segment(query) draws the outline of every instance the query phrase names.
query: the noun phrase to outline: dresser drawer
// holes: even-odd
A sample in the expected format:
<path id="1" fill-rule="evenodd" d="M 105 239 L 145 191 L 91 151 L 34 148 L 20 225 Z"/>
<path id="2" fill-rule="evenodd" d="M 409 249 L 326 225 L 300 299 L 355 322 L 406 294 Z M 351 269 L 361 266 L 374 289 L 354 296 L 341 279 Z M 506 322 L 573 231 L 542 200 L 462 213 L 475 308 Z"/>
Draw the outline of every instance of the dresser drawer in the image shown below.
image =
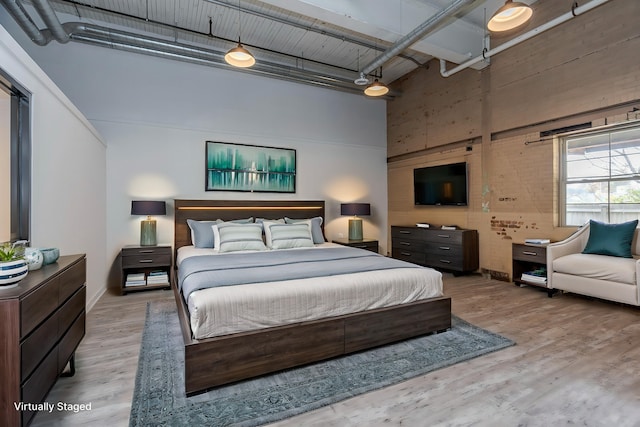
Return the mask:
<path id="1" fill-rule="evenodd" d="M 377 242 L 365 242 L 363 243 L 353 244 L 349 245 L 354 248 L 364 249 L 367 250 L 372 251 L 377 253 L 378 251 L 378 246 Z"/>
<path id="2" fill-rule="evenodd" d="M 161 255 L 171 255 L 171 248 L 167 246 L 150 246 L 146 247 L 128 247 L 122 248 L 122 257 L 135 256 L 144 256 L 151 257 Z"/>
<path id="3" fill-rule="evenodd" d="M 437 244 L 454 244 L 461 245 L 463 242 L 463 232 L 454 230 L 432 230 L 424 235 L 425 241 Z"/>
<path id="4" fill-rule="evenodd" d="M 85 285 L 86 277 L 86 259 L 83 259 L 78 263 L 65 272 L 63 280 L 61 280 L 59 290 L 59 303 L 61 304 L 65 301 L 79 289 Z"/>
<path id="5" fill-rule="evenodd" d="M 425 254 L 422 252 L 417 252 L 412 250 L 408 250 L 395 247 L 392 250 L 392 256 L 393 258 L 420 265 L 425 265 Z"/>
<path id="6" fill-rule="evenodd" d="M 449 254 L 426 254 L 426 264 L 431 267 L 437 268 L 441 268 L 447 270 L 462 271 L 463 260 L 462 256 L 457 256 Z"/>
<path id="7" fill-rule="evenodd" d="M 62 338 L 58 345 L 58 372 L 62 372 L 84 336 L 85 332 L 86 313 L 83 311 L 80 315 L 74 322 Z"/>
<path id="8" fill-rule="evenodd" d="M 83 286 L 79 291 L 71 297 L 64 306 L 59 309 L 59 322 L 58 335 L 62 336 L 78 316 L 85 310 L 86 302 L 86 287 Z"/>
<path id="9" fill-rule="evenodd" d="M 403 239 L 423 239 L 425 230 L 417 227 L 404 227 L 392 226 L 392 239 L 398 238 Z"/>
<path id="10" fill-rule="evenodd" d="M 28 335 L 34 328 L 55 311 L 59 304 L 59 293 L 60 277 L 55 277 L 48 281 L 33 292 L 25 297 L 21 302 L 21 333 L 21 337 Z"/>
<path id="11" fill-rule="evenodd" d="M 393 238 L 392 243 L 393 248 L 396 248 L 400 250 L 413 251 L 423 251 L 425 246 L 423 242 L 421 241 L 408 239 L 400 237 L 401 238 Z"/>
<path id="12" fill-rule="evenodd" d="M 436 243 L 433 242 L 425 244 L 425 253 L 437 256 L 450 257 L 462 258 L 462 253 L 463 249 L 461 245 L 450 242 L 445 241 Z"/>
<path id="13" fill-rule="evenodd" d="M 546 264 L 546 247 L 539 246 L 535 246 L 520 244 L 512 244 L 512 258 L 515 260 L 532 262 L 542 264 Z"/>
<path id="14" fill-rule="evenodd" d="M 141 254 L 143 255 L 125 256 L 122 257 L 122 268 L 139 268 L 159 266 L 165 266 L 170 265 L 171 261 L 171 254 Z"/>
<path id="15" fill-rule="evenodd" d="M 39 326 L 21 343 L 20 348 L 22 364 L 21 365 L 21 381 L 24 381 L 33 371 L 36 367 L 43 359 L 46 354 L 50 352 L 55 345 L 59 337 L 58 332 L 59 314 L 57 311 Z"/>

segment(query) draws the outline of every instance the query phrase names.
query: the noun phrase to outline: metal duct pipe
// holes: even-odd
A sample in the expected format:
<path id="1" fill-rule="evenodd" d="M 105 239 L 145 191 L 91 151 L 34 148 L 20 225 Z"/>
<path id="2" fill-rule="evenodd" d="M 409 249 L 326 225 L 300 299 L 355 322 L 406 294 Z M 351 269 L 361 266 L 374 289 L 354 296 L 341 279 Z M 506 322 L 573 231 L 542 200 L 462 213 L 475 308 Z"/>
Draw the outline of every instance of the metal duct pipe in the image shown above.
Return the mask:
<path id="1" fill-rule="evenodd" d="M 458 0 L 453 3 L 433 16 L 400 39 L 393 45 L 360 71 L 365 75 L 367 75 L 394 57 L 435 29 L 442 22 L 456 13 L 465 6 L 476 0 Z"/>
<path id="2" fill-rule="evenodd" d="M 33 5 L 38 13 L 41 17 L 55 39 L 57 41 L 61 43 L 66 43 L 70 40 L 69 35 L 63 28 L 48 0 L 32 0 Z"/>
<path id="3" fill-rule="evenodd" d="M 41 31 L 32 20 L 28 13 L 27 13 L 19 0 L 0 0 L 0 1 L 25 33 L 26 33 L 33 42 L 40 46 L 47 45 L 52 39 L 51 33 L 47 31 Z"/>
<path id="4" fill-rule="evenodd" d="M 61 43 L 65 43 L 71 40 L 103 47 L 108 47 L 131 52 L 145 54 L 163 58 L 229 69 L 223 59 L 225 52 L 220 52 L 195 46 L 191 46 L 152 37 L 79 22 L 61 24 L 47 0 L 34 1 L 34 6 L 37 2 L 41 8 L 37 10 L 53 29 L 39 30 L 23 7 L 19 0 L 0 0 L 23 30 L 37 45 L 47 45 L 53 37 Z M 345 92 L 361 94 L 360 88 L 354 87 L 350 79 L 325 75 L 275 63 L 261 61 L 258 65 L 247 70 L 235 70 L 290 81 L 339 90 Z M 56 35 L 52 36 L 54 30 Z"/>
<path id="5" fill-rule="evenodd" d="M 162 39 L 121 31 L 86 23 L 75 22 L 63 24 L 64 29 L 70 34 L 71 40 L 103 47 L 107 47 L 130 52 L 139 53 L 169 59 L 216 67 L 229 70 L 229 66 L 223 61 L 225 52 L 221 52 L 199 47 L 186 45 Z M 318 86 L 326 87 L 348 92 L 361 94 L 361 90 L 353 86 L 351 80 L 328 76 L 278 64 L 261 61 L 255 66 L 246 70 L 234 70 Z"/>
<path id="6" fill-rule="evenodd" d="M 469 60 L 448 71 L 446 69 L 446 61 L 440 58 L 440 72 L 443 77 L 448 77 L 477 63 L 511 47 L 521 43 L 543 32 L 553 28 L 573 18 L 607 2 L 611 0 L 594 0 L 589 3 L 582 6 L 575 7 L 570 11 L 528 32 L 514 38 L 493 49 L 487 51 L 475 58 Z"/>

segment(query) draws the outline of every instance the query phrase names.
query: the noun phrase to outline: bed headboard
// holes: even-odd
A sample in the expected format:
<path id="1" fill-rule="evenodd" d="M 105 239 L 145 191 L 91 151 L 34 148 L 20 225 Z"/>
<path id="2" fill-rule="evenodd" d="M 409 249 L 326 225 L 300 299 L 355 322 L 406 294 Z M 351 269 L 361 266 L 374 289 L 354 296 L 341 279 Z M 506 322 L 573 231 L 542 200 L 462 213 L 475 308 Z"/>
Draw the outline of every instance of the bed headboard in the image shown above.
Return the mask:
<path id="1" fill-rule="evenodd" d="M 190 229 L 187 223 L 187 219 L 202 220 L 229 220 L 253 217 L 258 217 L 270 219 L 276 219 L 286 217 L 297 219 L 308 218 L 319 216 L 325 218 L 325 201 L 300 201 L 294 200 L 290 201 L 230 200 L 196 200 L 174 199 L 174 250 L 192 243 Z"/>

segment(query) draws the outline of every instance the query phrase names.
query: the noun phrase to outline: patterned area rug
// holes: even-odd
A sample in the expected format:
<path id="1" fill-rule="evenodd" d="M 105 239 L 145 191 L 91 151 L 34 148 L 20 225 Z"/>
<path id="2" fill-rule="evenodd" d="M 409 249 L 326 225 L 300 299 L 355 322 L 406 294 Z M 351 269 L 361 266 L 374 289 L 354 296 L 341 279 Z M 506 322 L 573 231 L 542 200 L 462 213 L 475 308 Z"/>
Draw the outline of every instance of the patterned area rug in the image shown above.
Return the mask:
<path id="1" fill-rule="evenodd" d="M 514 345 L 513 341 L 470 324 L 454 316 L 452 330 L 374 349 L 217 388 L 205 393 L 186 398 L 184 390 L 182 336 L 175 307 L 172 303 L 148 303 L 130 419 L 130 426 L 256 426 L 283 419 L 377 389 L 485 354 Z"/>

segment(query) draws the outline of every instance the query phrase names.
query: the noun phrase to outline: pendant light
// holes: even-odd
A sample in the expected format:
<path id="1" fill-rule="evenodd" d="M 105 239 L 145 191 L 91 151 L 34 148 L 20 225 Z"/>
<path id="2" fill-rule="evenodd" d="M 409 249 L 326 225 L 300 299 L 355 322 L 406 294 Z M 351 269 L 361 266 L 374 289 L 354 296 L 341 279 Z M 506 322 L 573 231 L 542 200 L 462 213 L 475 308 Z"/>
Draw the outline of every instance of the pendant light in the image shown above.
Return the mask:
<path id="1" fill-rule="evenodd" d="M 378 78 L 375 78 L 374 82 L 367 87 L 364 91 L 365 95 L 373 97 L 382 96 L 389 92 L 389 88 L 383 83 L 378 80 Z M 379 74 L 382 79 L 382 67 L 380 67 Z"/>
<path id="2" fill-rule="evenodd" d="M 373 83 L 367 87 L 364 91 L 365 95 L 375 97 L 384 95 L 388 93 L 389 89 L 385 84 L 381 82 L 380 83 L 378 79 L 375 79 Z"/>
<path id="3" fill-rule="evenodd" d="M 487 25 L 488 29 L 493 32 L 505 32 L 519 27 L 529 21 L 533 13 L 531 7 L 521 2 L 515 2 L 511 0 L 506 0 L 505 4 L 494 13 Z"/>
<path id="4" fill-rule="evenodd" d="M 227 52 L 224 57 L 226 62 L 231 65 L 235 67 L 243 68 L 247 68 L 253 66 L 256 61 L 252 54 L 246 49 L 242 45 L 240 40 L 241 28 L 241 19 L 240 0 L 238 2 L 239 21 L 238 22 L 238 45 Z"/>

